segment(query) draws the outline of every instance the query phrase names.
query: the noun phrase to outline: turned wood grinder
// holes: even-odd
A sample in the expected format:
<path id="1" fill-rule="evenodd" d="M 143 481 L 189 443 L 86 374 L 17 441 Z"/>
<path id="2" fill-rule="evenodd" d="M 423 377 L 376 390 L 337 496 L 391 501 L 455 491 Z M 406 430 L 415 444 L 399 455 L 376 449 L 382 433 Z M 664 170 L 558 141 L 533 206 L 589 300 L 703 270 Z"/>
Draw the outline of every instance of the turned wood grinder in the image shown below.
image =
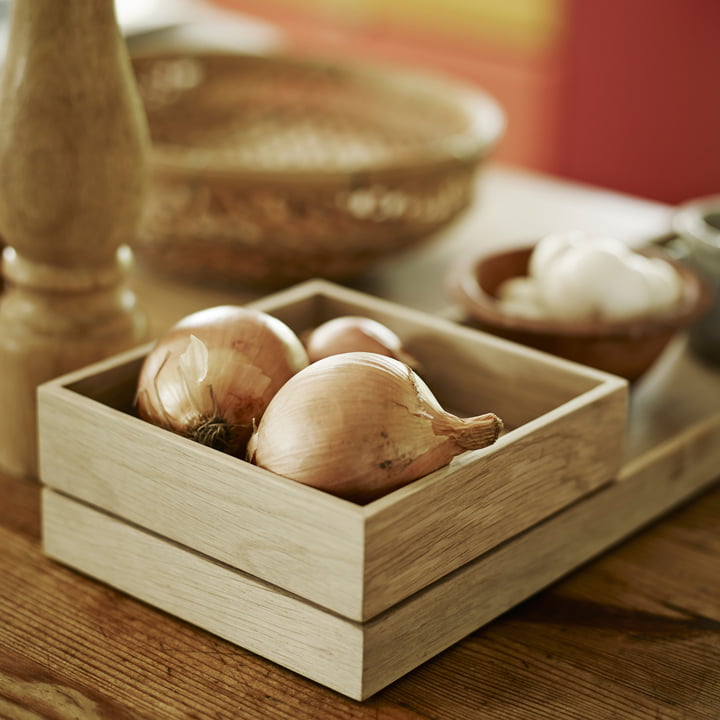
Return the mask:
<path id="1" fill-rule="evenodd" d="M 7 420 L 7 432 L 0 437 L 0 465 L 6 473 L 37 478 L 36 388 L 40 383 L 140 343 L 146 336 L 146 321 L 126 283 L 133 258 L 127 244 L 137 229 L 147 183 L 149 137 L 143 108 L 136 91 L 127 49 L 118 27 L 113 0 L 14 0 L 8 49 L 0 89 L 0 233 L 6 245 L 3 255 L 5 292 L 0 303 L 0 394 Z"/>

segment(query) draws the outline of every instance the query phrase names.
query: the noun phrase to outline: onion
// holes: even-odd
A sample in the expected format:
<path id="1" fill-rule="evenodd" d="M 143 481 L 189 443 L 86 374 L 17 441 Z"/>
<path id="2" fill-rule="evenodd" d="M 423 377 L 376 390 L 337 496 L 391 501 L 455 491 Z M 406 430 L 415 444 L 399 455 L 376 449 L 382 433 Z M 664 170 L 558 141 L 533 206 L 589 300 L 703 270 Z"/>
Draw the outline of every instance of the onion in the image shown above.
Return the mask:
<path id="1" fill-rule="evenodd" d="M 186 316 L 158 341 L 146 358 L 140 372 L 136 400 L 139 414 L 143 419 L 211 447 L 237 455 L 243 455 L 247 441 L 274 394 L 293 375 L 308 364 L 307 354 L 300 340 L 290 328 L 279 320 L 263 312 L 243 307 L 226 305 L 211 308 Z"/>
<path id="2" fill-rule="evenodd" d="M 416 370 L 419 364 L 415 358 L 406 351 L 399 336 L 386 326 L 379 322 L 369 318 L 360 316 L 341 316 L 325 322 L 310 332 L 304 339 L 310 362 L 314 362 L 328 356 L 350 352 L 373 352 L 398 359 Z"/>
<path id="3" fill-rule="evenodd" d="M 493 444 L 502 430 L 502 421 L 492 412 L 464 420 L 445 411 L 419 376 L 401 361 L 374 353 L 354 352 L 327 357 L 312 364 L 291 378 L 275 395 L 248 444 L 248 459 L 259 466 L 291 479 L 357 502 L 367 502 L 444 466 L 456 455 Z"/>

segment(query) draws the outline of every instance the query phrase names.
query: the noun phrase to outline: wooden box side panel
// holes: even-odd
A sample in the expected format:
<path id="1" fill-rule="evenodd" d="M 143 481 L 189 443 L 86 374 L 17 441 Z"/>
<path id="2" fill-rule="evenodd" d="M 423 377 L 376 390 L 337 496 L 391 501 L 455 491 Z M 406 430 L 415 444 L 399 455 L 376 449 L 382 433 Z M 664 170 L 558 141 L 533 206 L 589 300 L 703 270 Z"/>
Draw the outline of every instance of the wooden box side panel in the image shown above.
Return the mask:
<path id="1" fill-rule="evenodd" d="M 360 699 L 363 643 L 362 628 L 356 624 L 297 599 L 253 578 L 120 521 L 46 488 L 43 492 L 43 530 L 44 548 L 47 555 L 152 605 L 290 669 L 352 697 Z"/>
<path id="2" fill-rule="evenodd" d="M 361 616 L 363 552 L 363 518 L 358 506 L 266 472 L 237 459 L 209 449 L 103 405 L 57 385 L 45 385 L 39 391 L 40 470 L 43 483 L 139 525 L 351 617 Z"/>
<path id="3" fill-rule="evenodd" d="M 480 414 L 484 412 L 493 412 L 501 417 L 507 429 L 517 428 L 542 416 L 605 383 L 605 379 L 586 374 L 584 368 L 565 363 L 556 358 L 517 346 L 509 352 L 506 345 L 492 343 L 492 337 L 480 334 L 465 334 L 465 328 L 458 328 L 451 343 L 440 343 L 431 335 L 418 335 L 411 338 L 411 351 L 422 359 L 424 369 L 423 376 L 429 387 L 434 388 L 445 407 L 456 414 Z M 467 407 L 469 391 L 474 399 L 474 406 Z"/>
<path id="4" fill-rule="evenodd" d="M 310 329 L 327 319 L 328 314 L 327 305 L 328 297 L 334 294 L 336 286 L 332 283 L 318 280 L 301 283 L 285 290 L 278 291 L 246 305 L 273 315 L 285 323 L 299 334 L 306 330 Z"/>
<path id="5" fill-rule="evenodd" d="M 420 373 L 440 402 L 449 410 L 458 414 L 478 414 L 489 410 L 501 416 L 509 427 L 516 427 L 530 421 L 606 381 L 607 375 L 501 339 L 475 329 L 465 328 L 453 322 L 322 281 L 311 281 L 300 286 L 265 298 L 253 305 L 275 315 L 290 325 L 296 332 L 301 333 L 326 320 L 343 315 L 364 315 L 385 324 L 401 338 L 409 351 L 420 361 Z M 302 298 L 302 291 L 315 293 L 312 305 Z"/>
<path id="6" fill-rule="evenodd" d="M 367 698 L 470 633 L 696 493 L 716 482 L 720 458 L 720 413 L 656 450 L 636 459 L 612 483 L 470 563 L 370 621 L 359 625 L 317 608 L 236 571 L 48 490 L 44 490 L 43 533 L 47 555 L 162 609 L 358 700 Z"/>
<path id="7" fill-rule="evenodd" d="M 627 404 L 625 384 L 619 384 L 609 395 L 601 388 L 574 402 L 583 407 L 576 413 L 551 412 L 543 421 L 540 429 L 527 426 L 502 437 L 493 447 L 463 456 L 433 476 L 433 482 L 396 491 L 399 499 L 391 506 L 383 506 L 382 500 L 371 506 L 366 529 L 365 588 L 366 603 L 364 617 L 371 617 L 586 495 L 614 478 L 620 465 Z"/>
<path id="8" fill-rule="evenodd" d="M 720 464 L 720 413 L 624 466 L 618 479 L 506 543 L 469 563 L 454 573 L 365 624 L 365 664 L 363 678 L 363 695 L 367 697 L 485 624 L 699 492 L 717 483 Z"/>
<path id="9" fill-rule="evenodd" d="M 301 331 L 340 314 L 361 314 L 381 320 L 420 351 L 440 400 L 449 398 L 469 415 L 493 410 L 519 428 L 484 453 L 475 454 L 363 509 L 182 439 L 130 416 L 122 399 L 114 399 L 116 410 L 103 404 L 116 393 L 116 385 L 132 389 L 140 358 L 137 354 L 118 367 L 105 363 L 101 372 L 87 368 L 85 378 L 74 374 L 70 390 L 63 378 L 40 389 L 40 452 L 42 480 L 47 484 L 353 619 L 367 619 L 610 479 L 619 462 L 613 449 L 622 436 L 625 386 L 616 379 L 430 316 L 321 281 L 312 281 L 254 304 Z M 579 446 L 570 463 L 567 459 L 570 443 Z M 566 439 L 551 446 L 552 437 Z"/>

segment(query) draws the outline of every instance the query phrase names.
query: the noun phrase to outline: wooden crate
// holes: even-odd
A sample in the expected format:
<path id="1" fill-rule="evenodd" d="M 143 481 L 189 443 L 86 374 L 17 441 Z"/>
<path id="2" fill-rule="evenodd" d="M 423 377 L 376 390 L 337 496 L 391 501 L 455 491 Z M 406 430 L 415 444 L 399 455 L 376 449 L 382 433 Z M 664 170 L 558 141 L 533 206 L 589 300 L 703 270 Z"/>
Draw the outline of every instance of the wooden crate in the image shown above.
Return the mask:
<path id="1" fill-rule="evenodd" d="M 375 318 L 395 330 L 422 364 L 424 378 L 445 408 L 466 416 L 492 411 L 504 419 L 507 430 L 494 446 L 462 455 L 448 466 L 363 507 L 278 476 L 145 423 L 133 414 L 132 401 L 146 346 L 47 383 L 39 389 L 40 472 L 44 490 L 43 536 L 48 555 L 358 700 L 368 696 L 537 589 L 537 581 L 557 578 L 557 563 L 529 567 L 539 548 L 499 566 L 492 561 L 536 528 L 611 484 L 620 467 L 627 410 L 627 385 L 624 380 L 545 355 L 456 324 L 320 281 L 312 281 L 269 297 L 253 305 L 282 319 L 299 333 L 331 317 L 353 313 Z M 565 558 L 573 548 L 555 547 Z M 475 585 L 468 595 L 468 576 Z"/>

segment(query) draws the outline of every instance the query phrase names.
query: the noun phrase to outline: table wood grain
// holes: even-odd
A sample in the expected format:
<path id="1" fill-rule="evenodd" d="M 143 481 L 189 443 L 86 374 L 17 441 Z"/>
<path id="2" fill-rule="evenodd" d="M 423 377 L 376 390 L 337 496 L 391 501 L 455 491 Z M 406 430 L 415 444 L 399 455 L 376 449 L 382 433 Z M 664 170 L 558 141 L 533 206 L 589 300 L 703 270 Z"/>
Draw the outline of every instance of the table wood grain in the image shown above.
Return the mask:
<path id="1" fill-rule="evenodd" d="M 41 551 L 38 486 L 0 475 L 0 717 L 14 720 L 244 718 L 419 720 L 580 720 L 613 718 L 635 720 L 718 720 L 720 716 L 720 487 L 716 486 L 472 634 L 363 703 L 355 702 L 51 561 Z M 452 229 L 427 247 L 389 263 L 356 283 L 360 288 L 434 313 L 452 312 L 441 283 L 443 271 L 478 242 L 504 244 L 562 227 L 597 227 L 631 242 L 663 231 L 670 208 L 504 168 L 493 168 L 479 184 L 476 207 Z M 650 447 L 720 408 L 720 373 L 694 364 L 678 345 L 634 393 L 633 412 L 644 421 L 631 428 L 628 439 L 635 450 Z M 138 294 L 158 331 L 183 314 L 228 298 L 228 293 L 158 281 L 140 270 L 135 278 Z M 238 290 L 233 299 L 251 299 Z"/>
<path id="2" fill-rule="evenodd" d="M 475 633 L 363 703 L 357 703 L 52 562 L 43 556 L 39 536 L 38 487 L 0 476 L 0 618 L 0 718 L 78 718 L 298 718 L 372 718 L 381 720 L 507 718 L 556 718 L 571 719 L 604 718 L 717 720 L 720 715 L 720 489 L 709 492 Z"/>

